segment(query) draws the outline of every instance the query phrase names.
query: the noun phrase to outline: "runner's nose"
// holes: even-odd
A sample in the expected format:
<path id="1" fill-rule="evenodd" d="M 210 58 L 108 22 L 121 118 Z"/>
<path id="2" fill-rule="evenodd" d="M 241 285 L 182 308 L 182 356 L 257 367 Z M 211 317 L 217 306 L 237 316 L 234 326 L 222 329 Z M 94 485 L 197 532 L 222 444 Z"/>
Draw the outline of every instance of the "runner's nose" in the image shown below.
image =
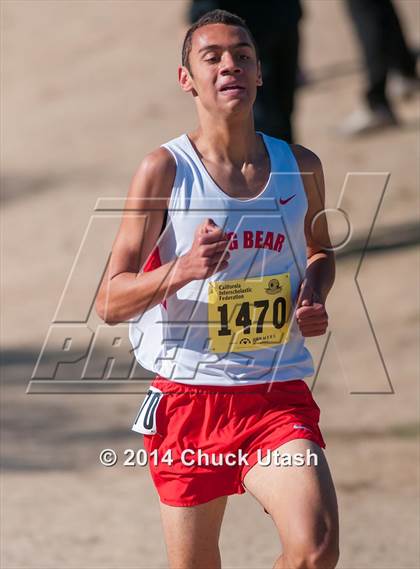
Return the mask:
<path id="1" fill-rule="evenodd" d="M 225 75 L 229 73 L 241 73 L 241 69 L 236 60 L 234 56 L 228 52 L 223 53 L 222 62 L 222 68 L 221 72 L 224 76 Z"/>

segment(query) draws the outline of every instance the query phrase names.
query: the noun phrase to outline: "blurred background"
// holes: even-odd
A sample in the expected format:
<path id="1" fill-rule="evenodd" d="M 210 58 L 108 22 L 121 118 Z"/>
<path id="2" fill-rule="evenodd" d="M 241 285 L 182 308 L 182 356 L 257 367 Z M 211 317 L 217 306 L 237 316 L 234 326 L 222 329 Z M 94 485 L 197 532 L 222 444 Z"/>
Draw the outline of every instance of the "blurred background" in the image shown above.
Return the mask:
<path id="1" fill-rule="evenodd" d="M 143 440 L 130 430 L 145 388 L 118 388 L 118 378 L 149 378 L 143 369 L 130 375 L 125 364 L 108 366 L 109 345 L 129 354 L 126 326 L 98 333 L 100 322 L 92 310 L 92 302 L 118 226 L 118 211 L 143 155 L 196 125 L 194 102 L 177 87 L 177 72 L 184 32 L 204 7 L 186 0 L 1 1 L 2 346 L 2 568 L 150 568 L 167 566 L 157 497 L 146 467 L 124 467 L 122 453 L 126 448 L 140 449 Z M 327 302 L 331 336 L 309 340 L 318 371 L 310 381 L 321 412 L 321 425 L 340 506 L 342 569 L 414 569 L 420 565 L 418 534 L 419 495 L 418 282 L 419 100 L 415 53 L 420 43 L 420 4 L 414 0 L 387 2 L 340 0 L 279 1 L 271 17 L 261 18 L 271 3 L 238 3 L 266 54 L 264 93 L 257 104 L 256 117 L 259 128 L 309 147 L 320 156 L 324 166 L 330 229 L 337 249 L 337 282 Z M 230 497 L 222 530 L 221 549 L 224 568 L 270 568 L 280 549 L 275 527 L 249 494 Z M 115 448 L 121 459 L 112 469 L 101 466 L 98 457 L 102 448 Z M 74 346 L 63 347 L 61 331 L 74 327 Z M 70 387 L 79 379 L 98 380 L 91 390 Z M 88 342 L 97 355 L 87 363 L 84 354 Z M 68 365 L 56 366 L 66 349 L 71 355 Z M 43 347 L 42 371 L 34 368 Z M 54 376 L 50 389 L 40 380 Z M 353 231 L 347 239 L 347 218 Z"/>

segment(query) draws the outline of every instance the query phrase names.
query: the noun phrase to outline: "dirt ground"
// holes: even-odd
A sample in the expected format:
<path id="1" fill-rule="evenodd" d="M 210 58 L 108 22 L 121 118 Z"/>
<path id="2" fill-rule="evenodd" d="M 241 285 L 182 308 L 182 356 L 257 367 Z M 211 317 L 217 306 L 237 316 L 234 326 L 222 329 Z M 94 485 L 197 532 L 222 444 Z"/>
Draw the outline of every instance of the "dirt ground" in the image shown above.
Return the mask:
<path id="1" fill-rule="evenodd" d="M 2 394 L 2 543 L 1 566 L 5 569 L 96 569 L 157 568 L 166 566 L 157 495 L 145 467 L 103 467 L 97 459 L 102 448 L 114 448 L 121 457 L 126 448 L 141 449 L 141 438 L 129 430 L 141 399 L 141 394 L 29 394 L 25 392 L 96 204 L 99 198 L 122 198 L 142 157 L 150 150 L 196 125 L 192 101 L 180 91 L 176 81 L 186 2 L 175 0 L 1 1 L 2 128 L 2 335 L 3 349 Z M 403 126 L 356 140 L 341 140 L 333 130 L 357 104 L 363 83 L 358 50 L 341 0 L 306 0 L 301 61 L 310 82 L 298 95 L 296 115 L 298 142 L 314 150 L 322 159 L 325 171 L 328 207 L 336 208 L 341 191 L 345 189 L 341 205 L 352 221 L 354 236 L 338 260 L 336 283 L 328 302 L 331 335 L 313 387 L 340 506 L 341 569 L 414 569 L 420 566 L 418 531 L 419 514 L 418 251 L 413 245 L 413 233 L 418 217 L 419 98 L 395 104 Z M 270 568 L 281 549 L 272 521 L 249 494 L 230 497 L 220 541 L 224 568 Z M 75 320 L 84 309 L 91 327 L 97 326 L 99 319 L 86 308 L 86 299 L 94 290 L 117 226 L 114 218 L 90 235 L 63 310 Z M 411 0 L 397 2 L 410 41 L 420 46 L 420 4 Z M 387 244 L 369 249 L 361 263 L 361 248 L 377 213 L 371 242 Z M 319 364 L 326 337 L 310 340 L 309 346 Z M 337 240 L 343 232 L 343 218 L 331 216 L 331 232 Z M 356 274 L 366 311 L 363 307 L 355 280 Z"/>

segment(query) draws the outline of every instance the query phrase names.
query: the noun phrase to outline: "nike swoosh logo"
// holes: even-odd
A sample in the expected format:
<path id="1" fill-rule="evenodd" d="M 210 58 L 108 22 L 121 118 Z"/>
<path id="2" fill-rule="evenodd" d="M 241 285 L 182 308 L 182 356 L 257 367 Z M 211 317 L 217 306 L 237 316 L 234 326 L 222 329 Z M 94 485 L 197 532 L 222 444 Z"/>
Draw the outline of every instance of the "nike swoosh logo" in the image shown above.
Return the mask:
<path id="1" fill-rule="evenodd" d="M 284 205 L 290 201 L 290 200 L 294 198 L 296 194 L 293 194 L 293 195 L 285 199 L 280 198 L 279 201 L 281 205 Z"/>
<path id="2" fill-rule="evenodd" d="M 312 432 L 312 430 L 305 426 L 301 425 L 296 425 L 296 424 L 292 427 L 295 429 L 299 429 L 306 430 L 310 432 Z"/>

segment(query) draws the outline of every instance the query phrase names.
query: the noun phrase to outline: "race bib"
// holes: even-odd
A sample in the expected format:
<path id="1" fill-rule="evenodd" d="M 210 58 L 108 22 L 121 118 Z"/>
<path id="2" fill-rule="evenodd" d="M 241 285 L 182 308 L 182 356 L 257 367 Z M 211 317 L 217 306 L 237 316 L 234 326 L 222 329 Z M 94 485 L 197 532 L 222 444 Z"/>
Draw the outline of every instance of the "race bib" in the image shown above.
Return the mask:
<path id="1" fill-rule="evenodd" d="M 220 353 L 256 350 L 270 347 L 288 342 L 289 333 L 289 319 L 291 308 L 291 296 L 290 273 L 269 276 L 225 281 L 209 281 L 208 286 L 208 321 L 210 342 L 209 351 Z"/>
<path id="2" fill-rule="evenodd" d="M 157 433 L 156 416 L 158 406 L 164 394 L 161 390 L 151 385 L 143 401 L 138 412 L 133 425 L 132 430 L 142 434 L 152 435 Z"/>

